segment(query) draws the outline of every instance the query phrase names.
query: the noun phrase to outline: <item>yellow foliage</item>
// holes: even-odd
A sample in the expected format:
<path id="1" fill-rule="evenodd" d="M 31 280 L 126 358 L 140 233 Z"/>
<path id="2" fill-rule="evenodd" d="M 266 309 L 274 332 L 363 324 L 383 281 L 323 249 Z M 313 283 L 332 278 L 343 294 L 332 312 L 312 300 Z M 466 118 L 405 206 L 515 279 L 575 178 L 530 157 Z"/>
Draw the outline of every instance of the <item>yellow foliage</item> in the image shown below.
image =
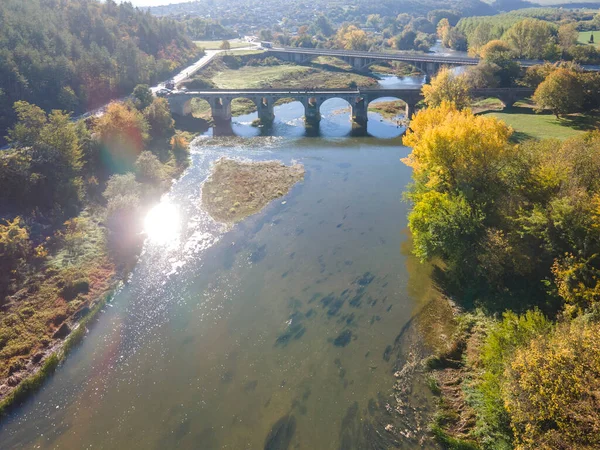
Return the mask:
<path id="1" fill-rule="evenodd" d="M 489 116 L 474 115 L 470 110 L 459 111 L 453 104 L 443 102 L 440 107 L 422 110 L 413 117 L 409 129 L 403 139 L 403 144 L 412 148 L 412 153 L 402 161 L 413 168 L 415 179 L 424 180 L 430 188 L 451 188 L 489 181 L 494 178 L 501 166 L 497 163 L 510 156 L 517 150 L 507 142 L 513 130 L 499 120 Z"/>
<path id="2" fill-rule="evenodd" d="M 344 49 L 351 50 L 368 50 L 368 42 L 366 33 L 362 30 L 353 25 L 348 25 L 346 26 L 342 26 L 338 31 L 336 35 L 338 42 L 342 45 Z"/>
<path id="3" fill-rule="evenodd" d="M 6 224 L 0 224 L 0 262 L 12 260 L 25 257 L 29 250 L 30 243 L 29 238 L 29 234 L 26 227 L 22 223 L 21 217 L 17 217 L 13 220 L 6 220 Z"/>
<path id="4" fill-rule="evenodd" d="M 574 254 L 567 254 L 555 261 L 552 267 L 552 271 L 559 295 L 567 302 L 566 309 L 566 314 L 573 314 L 585 310 L 595 303 L 600 301 L 600 271 L 597 267 L 600 257 L 597 253 L 586 259 L 572 255 Z"/>
<path id="5" fill-rule="evenodd" d="M 563 324 L 549 337 L 540 337 L 532 340 L 530 345 L 517 351 L 513 360 L 506 372 L 507 380 L 504 387 L 505 406 L 511 418 L 517 449 L 576 449 L 580 450 L 600 448 L 600 324 L 578 320 Z"/>
<path id="6" fill-rule="evenodd" d="M 492 40 L 483 46 L 479 51 L 479 55 L 484 59 L 490 59 L 503 54 L 509 55 L 511 51 L 509 44 L 501 40 Z"/>
<path id="7" fill-rule="evenodd" d="M 470 85 L 465 74 L 456 75 L 450 68 L 442 68 L 429 84 L 423 85 L 422 90 L 425 103 L 430 107 L 435 107 L 439 106 L 445 101 L 454 104 L 459 110 L 467 107 L 471 104 L 470 91 Z"/>

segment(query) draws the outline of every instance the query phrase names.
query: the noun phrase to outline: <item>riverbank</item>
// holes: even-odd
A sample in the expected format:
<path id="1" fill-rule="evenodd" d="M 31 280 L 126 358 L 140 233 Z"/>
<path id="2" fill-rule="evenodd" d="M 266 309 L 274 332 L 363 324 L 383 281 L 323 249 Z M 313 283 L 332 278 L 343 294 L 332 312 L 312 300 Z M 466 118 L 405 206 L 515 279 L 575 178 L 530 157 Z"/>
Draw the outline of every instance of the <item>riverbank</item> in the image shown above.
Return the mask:
<path id="1" fill-rule="evenodd" d="M 287 166 L 278 161 L 245 162 L 222 158 L 215 163 L 211 175 L 202 186 L 202 202 L 203 206 L 215 220 L 226 223 L 235 223 L 261 210 L 274 199 L 284 196 L 295 184 L 304 178 L 304 167 L 299 164 Z"/>
<path id="2" fill-rule="evenodd" d="M 3 300 L 0 327 L 0 416 L 41 386 L 43 382 L 67 356 L 86 333 L 86 327 L 104 307 L 134 266 L 143 243 L 143 222 L 136 216 L 133 221 L 119 223 L 120 227 L 128 230 L 124 239 L 111 225 L 115 225 L 114 207 L 109 200 L 106 207 L 94 186 L 87 186 L 89 196 L 81 212 L 56 228 L 44 231 L 46 239 L 35 248 L 35 254 L 19 266 L 19 277 L 12 280 L 8 296 Z M 155 143 L 151 149 L 163 159 L 162 164 L 156 156 L 145 157 L 151 166 L 135 166 L 139 177 L 146 176 L 153 171 L 157 177 L 147 186 L 143 198 L 135 209 L 141 216 L 171 185 L 169 181 L 179 178 L 189 164 L 186 138 L 192 137 L 189 133 L 176 132 L 172 141 L 172 149 L 166 149 Z M 41 226 L 34 222 L 34 218 L 27 218 L 29 226 Z M 30 238 L 26 228 L 22 228 L 23 237 Z M 32 241 L 20 245 L 33 246 Z"/>

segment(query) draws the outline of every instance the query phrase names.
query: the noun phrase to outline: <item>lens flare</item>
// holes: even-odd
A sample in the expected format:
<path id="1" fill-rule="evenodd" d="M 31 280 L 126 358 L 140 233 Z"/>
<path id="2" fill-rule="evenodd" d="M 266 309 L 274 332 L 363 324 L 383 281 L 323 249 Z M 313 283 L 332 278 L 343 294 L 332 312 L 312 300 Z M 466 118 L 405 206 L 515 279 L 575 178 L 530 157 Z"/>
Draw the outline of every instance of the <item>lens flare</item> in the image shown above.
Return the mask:
<path id="1" fill-rule="evenodd" d="M 158 204 L 149 211 L 144 222 L 144 230 L 149 240 L 153 243 L 159 245 L 170 246 L 176 244 L 179 240 L 181 228 L 181 220 L 178 208 L 175 204 L 166 201 Z"/>

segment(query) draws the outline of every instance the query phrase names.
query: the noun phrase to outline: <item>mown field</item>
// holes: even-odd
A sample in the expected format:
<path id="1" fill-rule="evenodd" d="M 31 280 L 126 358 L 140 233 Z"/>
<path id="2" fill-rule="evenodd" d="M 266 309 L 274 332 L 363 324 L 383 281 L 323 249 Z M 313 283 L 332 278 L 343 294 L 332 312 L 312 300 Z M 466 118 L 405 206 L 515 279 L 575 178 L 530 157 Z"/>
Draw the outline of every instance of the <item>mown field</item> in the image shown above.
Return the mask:
<path id="1" fill-rule="evenodd" d="M 220 67 L 213 71 L 211 79 L 219 88 L 228 89 L 253 88 L 284 88 L 289 87 L 294 89 L 309 88 L 346 88 L 353 85 L 362 86 L 371 86 L 377 83 L 375 78 L 365 75 L 352 72 L 339 64 L 335 65 L 318 60 L 307 65 L 284 64 L 269 66 L 243 66 L 237 69 L 231 69 L 227 67 Z M 330 73 L 335 71 L 335 77 Z"/>
<path id="2" fill-rule="evenodd" d="M 571 115 L 565 118 L 557 119 L 552 113 L 536 113 L 530 108 L 521 106 L 517 106 L 501 111 L 486 112 L 482 114 L 489 114 L 499 118 L 508 124 L 515 130 L 514 139 L 520 141 L 533 138 L 535 139 L 554 138 L 562 140 L 582 134 L 596 127 L 599 121 L 598 117 L 582 115 Z"/>
<path id="3" fill-rule="evenodd" d="M 599 39 L 600 41 L 600 32 L 598 31 L 582 31 L 584 32 L 579 32 L 578 42 L 584 44 L 588 44 L 590 39 L 590 37 L 593 33 L 594 37 L 594 42 L 596 46 L 600 45 Z"/>
<path id="4" fill-rule="evenodd" d="M 212 50 L 219 49 L 223 41 L 224 40 L 214 40 L 216 41 L 208 40 L 202 41 L 193 41 L 197 46 L 206 50 Z M 244 41 L 234 40 L 229 40 L 231 49 L 247 47 L 251 45 Z"/>

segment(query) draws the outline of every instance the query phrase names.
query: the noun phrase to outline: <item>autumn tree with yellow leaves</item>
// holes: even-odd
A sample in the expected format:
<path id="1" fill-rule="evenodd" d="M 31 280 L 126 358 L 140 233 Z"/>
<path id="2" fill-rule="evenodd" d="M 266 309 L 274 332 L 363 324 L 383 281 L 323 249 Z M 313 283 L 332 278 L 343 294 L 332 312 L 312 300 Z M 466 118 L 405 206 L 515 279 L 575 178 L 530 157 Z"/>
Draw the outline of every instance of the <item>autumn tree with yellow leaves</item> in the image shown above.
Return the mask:
<path id="1" fill-rule="evenodd" d="M 412 153 L 402 161 L 412 168 L 415 184 L 409 196 L 415 205 L 409 216 L 409 223 L 413 236 L 417 255 L 424 259 L 438 256 L 447 257 L 458 264 L 469 253 L 469 249 L 483 231 L 486 206 L 504 189 L 503 168 L 514 153 L 514 147 L 507 142 L 513 130 L 497 119 L 485 116 L 476 116 L 469 110 L 459 110 L 453 103 L 443 102 L 439 107 L 425 109 L 414 116 L 409 129 L 403 140 L 404 145 L 412 147 Z"/>
<path id="2" fill-rule="evenodd" d="M 368 50 L 368 39 L 366 33 L 362 30 L 358 28 L 354 25 L 345 25 L 340 27 L 336 35 L 336 39 L 339 45 L 343 48 L 347 50 Z"/>
<path id="3" fill-rule="evenodd" d="M 553 334 L 536 337 L 527 345 L 517 351 L 514 358 L 507 368 L 507 379 L 503 386 L 503 392 L 506 408 L 509 413 L 517 450 L 539 449 L 544 450 L 565 449 L 580 450 L 600 448 L 600 324 L 580 319 L 559 325 Z"/>
<path id="4" fill-rule="evenodd" d="M 422 90 L 424 101 L 429 107 L 438 107 L 444 102 L 452 103 L 456 108 L 461 109 L 468 107 L 471 103 L 470 90 L 470 85 L 466 74 L 456 74 L 450 68 L 444 67 L 434 76 L 429 84 L 423 85 Z"/>

